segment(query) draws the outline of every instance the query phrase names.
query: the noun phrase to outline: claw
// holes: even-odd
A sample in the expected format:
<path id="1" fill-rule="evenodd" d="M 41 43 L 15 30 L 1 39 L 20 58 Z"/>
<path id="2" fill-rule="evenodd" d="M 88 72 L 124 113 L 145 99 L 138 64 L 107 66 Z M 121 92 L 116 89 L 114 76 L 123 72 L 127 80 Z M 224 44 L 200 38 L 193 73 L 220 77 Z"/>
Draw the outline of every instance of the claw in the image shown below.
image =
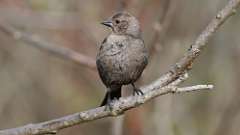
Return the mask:
<path id="1" fill-rule="evenodd" d="M 133 93 L 134 97 L 136 95 L 144 95 L 144 94 L 140 89 L 136 88 L 134 84 L 132 82 L 133 89 Z"/>
<path id="2" fill-rule="evenodd" d="M 133 95 L 137 95 L 135 94 L 140 95 L 144 95 L 144 94 L 141 90 L 136 88 L 137 89 L 134 89 Z"/>

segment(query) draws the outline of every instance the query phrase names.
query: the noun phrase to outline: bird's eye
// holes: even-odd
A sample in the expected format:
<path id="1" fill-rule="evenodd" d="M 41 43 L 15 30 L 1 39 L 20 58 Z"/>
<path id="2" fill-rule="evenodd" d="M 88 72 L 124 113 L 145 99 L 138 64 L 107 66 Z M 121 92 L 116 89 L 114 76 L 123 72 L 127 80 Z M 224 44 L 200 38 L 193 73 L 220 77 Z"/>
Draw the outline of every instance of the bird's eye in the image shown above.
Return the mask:
<path id="1" fill-rule="evenodd" d="M 119 24 L 121 22 L 119 20 L 115 20 L 116 24 Z"/>

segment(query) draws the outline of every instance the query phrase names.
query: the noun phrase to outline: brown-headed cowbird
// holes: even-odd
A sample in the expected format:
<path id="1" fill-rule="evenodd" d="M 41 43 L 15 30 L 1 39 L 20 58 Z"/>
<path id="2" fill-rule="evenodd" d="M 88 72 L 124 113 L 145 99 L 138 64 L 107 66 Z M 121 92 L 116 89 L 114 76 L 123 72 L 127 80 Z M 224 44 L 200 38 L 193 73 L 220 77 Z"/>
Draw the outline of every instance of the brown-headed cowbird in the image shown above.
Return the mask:
<path id="1" fill-rule="evenodd" d="M 122 85 L 132 84 L 134 94 L 144 94 L 141 90 L 135 87 L 134 82 L 140 77 L 148 62 L 148 53 L 143 40 L 141 36 L 141 32 L 139 23 L 137 19 L 129 13 L 125 12 L 121 12 L 112 16 L 109 20 L 102 22 L 103 25 L 110 27 L 112 31 L 111 34 L 106 37 L 103 41 L 98 52 L 96 60 L 97 68 L 101 79 L 107 88 L 107 92 L 103 101 L 102 102 L 101 106 L 110 105 L 110 102 L 115 99 L 119 99 L 121 96 L 121 89 Z"/>

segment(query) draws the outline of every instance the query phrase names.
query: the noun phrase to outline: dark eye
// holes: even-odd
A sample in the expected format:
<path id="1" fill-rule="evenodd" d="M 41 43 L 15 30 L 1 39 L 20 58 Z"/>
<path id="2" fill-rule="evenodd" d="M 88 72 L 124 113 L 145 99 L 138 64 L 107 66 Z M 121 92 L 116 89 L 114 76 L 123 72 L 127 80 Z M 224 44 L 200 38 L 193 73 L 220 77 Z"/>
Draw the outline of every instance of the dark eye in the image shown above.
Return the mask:
<path id="1" fill-rule="evenodd" d="M 119 24 L 121 22 L 119 20 L 115 20 L 116 24 Z"/>

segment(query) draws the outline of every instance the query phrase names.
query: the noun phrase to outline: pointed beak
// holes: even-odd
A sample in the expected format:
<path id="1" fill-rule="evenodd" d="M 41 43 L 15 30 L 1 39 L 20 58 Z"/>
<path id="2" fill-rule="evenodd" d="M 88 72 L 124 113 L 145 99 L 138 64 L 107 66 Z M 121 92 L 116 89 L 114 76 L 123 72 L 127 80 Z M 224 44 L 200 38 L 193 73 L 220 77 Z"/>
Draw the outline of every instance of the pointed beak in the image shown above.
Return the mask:
<path id="1" fill-rule="evenodd" d="M 101 22 L 101 24 L 109 27 L 113 27 L 113 25 L 111 21 L 103 21 L 105 22 Z"/>

